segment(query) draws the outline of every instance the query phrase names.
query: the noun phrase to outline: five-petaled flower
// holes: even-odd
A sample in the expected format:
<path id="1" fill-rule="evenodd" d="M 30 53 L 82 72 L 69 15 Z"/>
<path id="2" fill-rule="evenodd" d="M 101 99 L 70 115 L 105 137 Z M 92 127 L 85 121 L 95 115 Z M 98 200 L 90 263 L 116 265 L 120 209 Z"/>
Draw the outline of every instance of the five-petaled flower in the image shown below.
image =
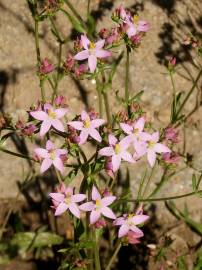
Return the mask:
<path id="1" fill-rule="evenodd" d="M 80 218 L 80 212 L 79 208 L 77 204 L 78 203 L 86 199 L 86 195 L 84 194 L 74 194 L 73 189 L 74 188 L 68 187 L 63 188 L 62 192 L 52 193 L 51 193 L 48 195 L 52 198 L 53 206 L 56 210 L 55 212 L 55 216 L 61 215 L 63 213 L 68 210 L 75 216 L 78 218 Z"/>
<path id="2" fill-rule="evenodd" d="M 49 140 L 46 143 L 46 149 L 42 148 L 36 148 L 34 151 L 35 153 L 38 157 L 43 159 L 40 170 L 41 173 L 45 172 L 52 165 L 62 173 L 64 172 L 64 166 L 62 161 L 61 156 L 66 155 L 67 155 L 67 150 L 63 149 L 59 149 L 55 148 L 54 144 Z"/>
<path id="3" fill-rule="evenodd" d="M 151 134 L 149 139 L 147 143 L 147 158 L 150 165 L 152 167 L 154 166 L 156 159 L 156 153 L 170 153 L 171 151 L 168 147 L 163 144 L 159 143 L 158 144 L 159 138 L 159 132 L 153 132 L 155 133 Z"/>
<path id="4" fill-rule="evenodd" d="M 99 192 L 95 186 L 93 186 L 92 191 L 92 201 L 85 203 L 79 206 L 79 209 L 83 211 L 91 211 L 90 216 L 90 224 L 94 224 L 95 223 L 100 219 L 101 215 L 111 219 L 116 219 L 116 217 L 112 210 L 108 207 L 109 205 L 113 203 L 116 198 L 115 196 L 106 196 L 102 198 Z"/>
<path id="5" fill-rule="evenodd" d="M 116 137 L 114 135 L 110 134 L 109 137 L 109 144 L 110 146 L 102 148 L 98 153 L 100 154 L 98 155 L 112 157 L 112 164 L 113 170 L 114 172 L 118 170 L 120 166 L 122 160 L 129 161 L 127 162 L 133 163 L 135 162 L 131 154 L 127 151 L 126 151 L 128 147 L 129 147 L 131 142 L 131 138 L 127 136 L 128 137 L 123 138 L 119 143 Z"/>
<path id="6" fill-rule="evenodd" d="M 123 216 L 116 219 L 113 223 L 116 226 L 120 226 L 118 234 L 119 239 L 120 238 L 125 236 L 131 231 L 139 235 L 141 235 L 143 234 L 141 230 L 136 226 L 139 225 L 143 223 L 147 220 L 148 220 L 149 216 L 145 215 L 140 215 L 130 214 L 128 215 L 124 214 Z"/>
<path id="7" fill-rule="evenodd" d="M 87 35 L 81 35 L 81 43 L 84 49 L 84 50 L 78 53 L 74 56 L 74 59 L 79 60 L 83 60 L 88 59 L 88 65 L 91 72 L 93 72 L 96 70 L 97 64 L 97 58 L 106 58 L 110 56 L 111 56 L 111 52 L 108 51 L 103 49 L 105 42 L 104 38 L 100 40 L 95 43 L 90 41 L 86 36 Z"/>
<path id="8" fill-rule="evenodd" d="M 40 136 L 44 136 L 49 130 L 51 127 L 51 126 L 55 128 L 55 129 L 59 131 L 64 132 L 64 127 L 62 123 L 59 119 L 63 117 L 68 111 L 68 109 L 66 108 L 60 108 L 56 109 L 51 105 L 46 103 L 45 105 L 44 103 L 44 110 L 32 111 L 30 113 L 31 116 L 36 119 L 42 122 L 40 130 Z"/>
<path id="9" fill-rule="evenodd" d="M 83 121 L 74 121 L 68 122 L 68 126 L 69 125 L 77 130 L 81 131 L 80 136 L 80 140 L 79 144 L 83 144 L 87 141 L 88 137 L 89 136 L 96 140 L 96 141 L 101 142 L 102 140 L 102 139 L 99 133 L 96 129 L 105 123 L 105 120 L 101 119 L 93 119 L 92 121 L 89 115 L 86 111 L 82 111 L 81 116 L 81 120 Z"/>

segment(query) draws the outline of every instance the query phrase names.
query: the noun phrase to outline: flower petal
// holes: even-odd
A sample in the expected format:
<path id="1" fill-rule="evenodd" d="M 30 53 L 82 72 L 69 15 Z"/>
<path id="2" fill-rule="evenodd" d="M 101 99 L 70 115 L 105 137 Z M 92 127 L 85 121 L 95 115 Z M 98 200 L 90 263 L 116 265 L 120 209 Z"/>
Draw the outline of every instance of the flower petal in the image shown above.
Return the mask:
<path id="1" fill-rule="evenodd" d="M 110 145 L 115 145 L 116 144 L 118 140 L 117 139 L 113 134 L 109 134 L 108 139 Z"/>
<path id="2" fill-rule="evenodd" d="M 150 150 L 148 150 L 147 153 L 147 158 L 150 165 L 152 168 L 154 166 L 156 159 L 156 153 L 154 151 Z"/>
<path id="3" fill-rule="evenodd" d="M 103 141 L 102 140 L 102 139 L 99 133 L 96 129 L 92 128 L 90 128 L 89 131 L 89 135 L 94 139 L 99 142 Z"/>
<path id="4" fill-rule="evenodd" d="M 120 154 L 122 159 L 128 162 L 133 163 L 135 162 L 132 156 L 129 152 L 125 151 L 122 151 L 124 152 L 120 152 L 122 153 Z"/>
<path id="5" fill-rule="evenodd" d="M 123 225 L 125 221 L 124 217 L 121 217 L 117 218 L 114 222 L 113 220 L 113 225 L 118 226 L 122 225 L 122 223 Z"/>
<path id="6" fill-rule="evenodd" d="M 92 73 L 96 70 L 97 63 L 97 59 L 95 55 L 90 55 L 88 58 L 88 62 L 89 68 Z"/>
<path id="7" fill-rule="evenodd" d="M 83 122 L 79 121 L 71 121 L 73 122 L 68 122 L 68 126 L 69 125 L 77 130 L 82 130 L 83 128 Z"/>
<path id="8" fill-rule="evenodd" d="M 113 155 L 112 158 L 112 163 L 113 171 L 116 172 L 119 168 L 121 163 L 121 159 L 120 155 Z"/>
<path id="9" fill-rule="evenodd" d="M 72 196 L 72 202 L 80 202 L 86 199 L 86 195 L 84 194 L 76 194 Z"/>
<path id="10" fill-rule="evenodd" d="M 55 152 L 56 156 L 60 157 L 58 156 L 62 155 L 65 155 L 69 152 L 65 149 L 56 149 Z"/>
<path id="11" fill-rule="evenodd" d="M 130 229 L 134 232 L 138 234 L 141 234 L 142 232 L 139 228 L 134 225 L 133 225 L 129 227 L 131 228 Z"/>
<path id="12" fill-rule="evenodd" d="M 116 199 L 116 196 L 107 196 L 103 198 L 102 197 L 101 203 L 102 201 L 102 206 L 108 206 L 113 203 Z"/>
<path id="13" fill-rule="evenodd" d="M 58 119 L 63 117 L 68 111 L 68 109 L 66 108 L 58 108 L 60 109 L 56 109 L 55 112 Z"/>
<path id="14" fill-rule="evenodd" d="M 51 122 L 52 126 L 57 130 L 62 131 L 60 132 L 64 132 L 64 127 L 61 121 L 57 119 L 53 119 Z"/>
<path id="15" fill-rule="evenodd" d="M 34 118 L 38 120 L 43 121 L 46 119 L 47 119 L 48 116 L 47 113 L 46 113 L 43 111 L 34 111 L 30 112 L 30 115 Z"/>
<path id="16" fill-rule="evenodd" d="M 105 43 L 105 39 L 102 39 L 100 40 L 95 43 L 95 47 L 96 49 L 100 49 L 103 48 L 103 47 Z"/>
<path id="17" fill-rule="evenodd" d="M 85 203 L 79 206 L 79 209 L 83 211 L 92 211 L 95 207 L 95 206 L 93 202 L 88 202 L 86 203 Z"/>
<path id="18" fill-rule="evenodd" d="M 87 37 L 86 35 L 81 35 L 81 42 L 83 47 L 87 50 L 90 43 L 90 41 Z"/>
<path id="19" fill-rule="evenodd" d="M 154 149 L 155 152 L 160 153 L 168 153 L 172 151 L 168 148 L 168 147 L 163 144 L 159 143 L 156 143 L 156 144 L 153 149 Z"/>
<path id="20" fill-rule="evenodd" d="M 92 191 L 92 200 L 97 201 L 95 200 L 100 200 L 101 198 L 101 196 L 99 192 L 95 186 L 93 186 Z"/>
<path id="21" fill-rule="evenodd" d="M 40 131 L 40 135 L 41 137 L 45 135 L 49 130 L 51 126 L 51 121 L 47 119 L 48 120 L 44 120 L 41 125 Z"/>
<path id="22" fill-rule="evenodd" d="M 73 202 L 69 204 L 69 209 L 72 214 L 78 218 L 80 218 L 80 212 L 78 206 L 77 207 L 76 203 Z"/>
<path id="23" fill-rule="evenodd" d="M 114 155 L 114 149 L 111 147 L 106 147 L 102 148 L 101 150 L 99 150 L 98 154 L 102 156 L 110 156 Z"/>
<path id="24" fill-rule="evenodd" d="M 92 120 L 91 123 L 91 127 L 96 128 L 97 128 L 105 123 L 105 120 L 101 119 L 94 119 L 96 120 Z"/>
<path id="25" fill-rule="evenodd" d="M 54 149 L 54 145 L 49 139 L 46 143 L 46 147 L 47 151 L 53 150 Z"/>
<path id="26" fill-rule="evenodd" d="M 151 141 L 158 142 L 159 140 L 159 132 L 154 132 L 151 136 Z"/>
<path id="27" fill-rule="evenodd" d="M 133 129 L 132 126 L 129 125 L 124 123 L 120 123 L 120 125 L 122 129 L 126 134 L 130 135 L 131 134 Z"/>
<path id="28" fill-rule="evenodd" d="M 79 143 L 80 145 L 85 143 L 87 140 L 89 135 L 89 131 L 87 129 L 83 129 L 80 134 L 80 142 Z"/>
<path id="29" fill-rule="evenodd" d="M 108 218 L 112 219 L 116 219 L 116 217 L 112 210 L 108 207 L 102 207 L 100 210 L 102 214 L 103 215 Z"/>
<path id="30" fill-rule="evenodd" d="M 58 202 L 63 202 L 65 197 L 64 194 L 60 193 L 50 193 L 49 196 L 53 199 Z"/>
<path id="31" fill-rule="evenodd" d="M 124 224 L 122 225 L 121 226 L 118 233 L 118 237 L 120 238 L 124 236 L 129 232 L 129 228 L 128 225 Z"/>
<path id="32" fill-rule="evenodd" d="M 144 117 L 140 117 L 134 125 L 134 128 L 139 130 L 139 132 L 142 132 L 144 128 L 145 122 L 145 121 Z"/>
<path id="33" fill-rule="evenodd" d="M 95 50 L 95 56 L 98 58 L 106 58 L 111 56 L 111 52 L 106 50 L 102 50 L 98 49 L 100 50 Z"/>
<path id="34" fill-rule="evenodd" d="M 125 150 L 130 146 L 131 142 L 131 136 L 126 136 L 126 137 L 122 139 L 119 143 L 119 145 L 120 145 L 122 150 Z"/>
<path id="35" fill-rule="evenodd" d="M 149 216 L 145 215 L 137 215 L 131 218 L 132 222 L 136 225 L 144 223 L 145 221 L 149 219 Z"/>
<path id="36" fill-rule="evenodd" d="M 81 118 L 83 122 L 84 121 L 88 119 L 89 121 L 90 119 L 90 118 L 88 114 L 85 110 L 82 110 L 81 114 Z"/>
<path id="37" fill-rule="evenodd" d="M 56 216 L 63 214 L 68 208 L 68 205 L 64 203 L 60 203 L 58 207 L 56 208 L 55 215 Z"/>
<path id="38" fill-rule="evenodd" d="M 53 160 L 53 164 L 57 170 L 58 169 L 62 174 L 64 171 L 64 166 L 62 160 L 58 157 L 57 157 Z"/>
<path id="39" fill-rule="evenodd" d="M 90 215 L 90 224 L 94 224 L 95 223 L 99 220 L 100 216 L 100 212 L 98 211 L 93 210 Z"/>
<path id="40" fill-rule="evenodd" d="M 42 163 L 41 165 L 40 172 L 43 173 L 47 170 L 49 169 L 49 168 L 52 164 L 52 160 L 48 158 L 45 158 Z"/>
<path id="41" fill-rule="evenodd" d="M 38 156 L 42 158 L 48 158 L 49 156 L 49 154 L 46 149 L 40 148 L 36 148 L 34 151 L 37 155 Z"/>
<path id="42" fill-rule="evenodd" d="M 78 61 L 84 60 L 88 58 L 89 58 L 89 51 L 88 50 L 84 50 L 80 52 L 75 55 L 74 58 L 76 60 L 80 60 Z"/>

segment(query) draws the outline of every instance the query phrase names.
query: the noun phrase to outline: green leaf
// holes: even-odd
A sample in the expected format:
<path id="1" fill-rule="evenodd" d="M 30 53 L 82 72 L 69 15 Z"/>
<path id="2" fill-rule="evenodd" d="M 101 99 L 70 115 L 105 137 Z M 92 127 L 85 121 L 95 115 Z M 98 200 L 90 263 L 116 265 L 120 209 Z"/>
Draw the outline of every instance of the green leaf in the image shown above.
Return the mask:
<path id="1" fill-rule="evenodd" d="M 93 35 L 95 32 L 95 28 L 96 26 L 95 21 L 93 17 L 94 16 L 89 15 L 88 17 L 87 24 L 87 29 L 88 27 L 87 33 L 89 36 L 93 36 Z"/>
<path id="2" fill-rule="evenodd" d="M 108 82 L 110 84 L 112 84 L 112 81 L 115 74 L 118 66 L 123 58 L 124 54 L 123 50 L 120 55 L 118 57 L 114 62 L 112 66 L 111 71 L 109 75 Z"/>
<path id="3" fill-rule="evenodd" d="M 65 10 L 64 9 L 60 9 L 60 11 L 61 11 L 65 14 L 72 25 L 74 29 L 80 33 L 85 33 L 86 31 L 85 27 L 84 29 L 80 22 L 71 15 Z"/>
<path id="4" fill-rule="evenodd" d="M 181 256 L 177 258 L 177 269 L 180 270 L 188 270 L 188 268 L 186 264 L 184 256 Z"/>
<path id="5" fill-rule="evenodd" d="M 197 181 L 196 176 L 197 175 L 193 174 L 192 179 L 192 185 L 193 191 L 197 191 Z"/>

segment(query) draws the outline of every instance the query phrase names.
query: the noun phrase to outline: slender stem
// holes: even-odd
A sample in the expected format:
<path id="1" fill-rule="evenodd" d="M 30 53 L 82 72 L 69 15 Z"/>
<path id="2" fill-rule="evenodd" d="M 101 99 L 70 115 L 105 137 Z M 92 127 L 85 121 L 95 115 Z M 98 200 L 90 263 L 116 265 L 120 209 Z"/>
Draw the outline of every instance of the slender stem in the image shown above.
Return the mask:
<path id="1" fill-rule="evenodd" d="M 126 62 L 126 66 L 125 81 L 125 101 L 127 104 L 128 106 L 129 96 L 129 59 L 130 51 L 128 47 L 127 46 L 127 51 Z"/>
<path id="2" fill-rule="evenodd" d="M 145 186 L 144 191 L 142 195 L 143 198 L 145 196 L 150 183 L 150 181 L 151 181 L 155 166 L 153 166 L 151 171 L 150 176 L 149 176 Z"/>
<path id="3" fill-rule="evenodd" d="M 198 74 L 193 84 L 193 85 L 190 90 L 187 94 L 185 98 L 184 99 L 184 100 L 178 110 L 176 114 L 176 119 L 177 117 L 184 107 L 190 96 L 193 92 L 195 88 L 196 87 L 199 80 L 202 74 L 202 69 L 201 69 Z"/>
<path id="4" fill-rule="evenodd" d="M 98 234 L 97 236 L 96 231 L 94 232 L 95 236 L 95 244 L 94 248 L 95 264 L 95 270 L 101 270 L 100 260 L 99 251 L 99 243 Z"/>
<path id="5" fill-rule="evenodd" d="M 166 175 L 168 170 L 169 169 L 165 168 L 162 176 L 160 181 L 156 186 L 156 187 L 148 197 L 149 198 L 154 196 L 161 188 L 164 184 L 165 182 L 169 177 L 167 176 L 166 178 Z"/>
<path id="6" fill-rule="evenodd" d="M 59 171 L 55 168 L 55 170 L 59 183 L 61 184 L 63 181 Z"/>
<path id="7" fill-rule="evenodd" d="M 90 14 L 90 0 L 88 0 L 87 9 L 87 20 Z"/>
<path id="8" fill-rule="evenodd" d="M 8 150 L 4 149 L 5 148 L 0 147 L 0 151 L 1 151 L 8 154 L 22 158 L 34 161 L 36 162 L 37 161 L 32 158 L 28 156 L 21 154 Z"/>
<path id="9" fill-rule="evenodd" d="M 103 108 L 102 95 L 100 85 L 98 79 L 96 79 L 96 89 L 98 94 L 98 98 L 99 110 L 99 114 L 102 119 L 103 116 Z"/>
<path id="10" fill-rule="evenodd" d="M 106 268 L 106 270 L 110 270 L 112 265 L 114 262 L 121 247 L 122 246 L 120 241 L 118 241 L 116 248 L 108 264 Z"/>
<path id="11" fill-rule="evenodd" d="M 65 2 L 66 4 L 75 16 L 86 29 L 86 25 L 82 18 L 74 7 L 70 2 L 69 0 L 65 0 Z"/>
<path id="12" fill-rule="evenodd" d="M 171 80 L 173 91 L 173 96 L 177 95 L 176 94 L 176 90 L 173 76 L 173 72 L 171 70 L 170 73 Z"/>
<path id="13" fill-rule="evenodd" d="M 44 103 L 46 98 L 45 97 L 44 82 L 44 79 L 41 79 L 40 77 L 40 82 L 41 96 L 42 100 Z"/>

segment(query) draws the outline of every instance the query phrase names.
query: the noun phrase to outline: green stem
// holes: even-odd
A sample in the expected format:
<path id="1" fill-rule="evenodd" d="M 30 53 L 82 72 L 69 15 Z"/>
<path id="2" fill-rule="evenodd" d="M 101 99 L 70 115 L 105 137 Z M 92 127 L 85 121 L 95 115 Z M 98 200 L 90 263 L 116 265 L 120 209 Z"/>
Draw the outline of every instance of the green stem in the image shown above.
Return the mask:
<path id="1" fill-rule="evenodd" d="M 99 243 L 98 234 L 97 236 L 96 231 L 94 232 L 95 236 L 95 244 L 94 248 L 95 264 L 95 270 L 101 270 L 100 260 L 99 251 Z"/>
<path id="2" fill-rule="evenodd" d="M 82 18 L 71 3 L 70 2 L 69 0 L 65 0 L 65 2 L 66 4 L 75 16 L 80 22 L 83 26 L 85 29 L 86 27 L 86 25 Z"/>
<path id="3" fill-rule="evenodd" d="M 59 183 L 61 184 L 63 181 L 59 171 L 55 168 L 55 170 Z"/>
<path id="4" fill-rule="evenodd" d="M 87 9 L 87 20 L 90 14 L 90 0 L 88 0 Z"/>
<path id="5" fill-rule="evenodd" d="M 130 51 L 128 47 L 127 46 L 127 51 L 126 62 L 126 66 L 125 81 L 125 101 L 128 107 L 129 107 L 128 100 L 129 102 L 129 61 Z"/>
<path id="6" fill-rule="evenodd" d="M 153 197 L 157 192 L 158 194 L 158 192 L 164 184 L 165 183 L 167 179 L 169 179 L 168 175 L 167 177 L 166 175 L 168 170 L 169 169 L 165 168 L 163 174 L 159 183 L 158 183 L 156 187 L 148 197 L 148 198 Z"/>
<path id="7" fill-rule="evenodd" d="M 143 198 L 146 194 L 148 188 L 153 175 L 154 170 L 155 166 L 153 166 L 151 171 L 150 176 L 149 176 L 145 186 L 144 191 L 142 195 Z"/>
<path id="8" fill-rule="evenodd" d="M 0 150 L 1 151 L 8 154 L 22 158 L 34 161 L 36 162 L 37 161 L 32 158 L 28 156 L 14 152 L 7 150 L 1 147 Z"/>
<path id="9" fill-rule="evenodd" d="M 98 79 L 96 79 L 96 88 L 98 96 L 98 100 L 99 110 L 99 115 L 102 119 L 103 115 L 103 107 L 102 96 L 101 89 Z"/>
<path id="10" fill-rule="evenodd" d="M 45 98 L 46 100 L 45 96 L 44 83 L 44 79 L 40 79 L 40 85 L 41 93 L 41 97 L 44 104 L 45 102 Z"/>
<path id="11" fill-rule="evenodd" d="M 106 112 L 107 120 L 110 125 L 111 122 L 111 117 L 109 105 L 108 95 L 107 92 L 103 92 L 103 95 L 105 107 Z"/>
<path id="12" fill-rule="evenodd" d="M 199 80 L 202 74 L 202 69 L 201 69 L 198 74 L 193 84 L 193 85 L 188 93 L 184 99 L 184 100 L 178 110 L 176 114 L 176 118 L 177 118 L 184 107 L 190 96 L 193 92 L 195 88 L 196 87 Z"/>
<path id="13" fill-rule="evenodd" d="M 120 241 L 118 241 L 117 245 L 113 254 L 106 268 L 106 270 L 110 270 L 112 265 L 114 262 L 121 247 L 122 246 Z"/>

